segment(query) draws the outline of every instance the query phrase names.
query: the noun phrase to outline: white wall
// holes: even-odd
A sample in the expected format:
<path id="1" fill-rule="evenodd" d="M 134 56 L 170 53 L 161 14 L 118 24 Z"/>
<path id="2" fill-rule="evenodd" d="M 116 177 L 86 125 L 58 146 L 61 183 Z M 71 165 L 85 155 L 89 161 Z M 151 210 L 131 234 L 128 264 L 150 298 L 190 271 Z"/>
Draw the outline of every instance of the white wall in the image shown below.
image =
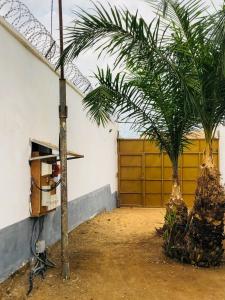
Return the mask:
<path id="1" fill-rule="evenodd" d="M 225 182 L 225 126 L 220 125 L 218 130 L 217 135 L 219 138 L 219 166 L 221 177 L 221 182 L 224 186 Z"/>
<path id="2" fill-rule="evenodd" d="M 1 194 L 0 201 L 0 229 L 29 217 L 30 170 L 28 161 L 31 151 L 29 140 L 31 138 L 58 144 L 58 101 L 59 97 L 58 76 L 51 67 L 28 46 L 23 38 L 12 30 L 1 18 L 0 21 L 0 101 L 1 105 L 0 112 L 0 164 L 1 168 L 0 179 Z M 78 153 L 86 155 L 84 159 L 68 161 L 69 201 L 95 190 L 107 184 L 111 184 L 112 193 L 117 190 L 117 147 L 116 143 L 117 127 L 111 123 L 108 128 L 99 128 L 88 120 L 82 108 L 82 95 L 68 83 L 67 88 L 67 95 L 69 111 L 68 126 L 68 148 Z M 112 129 L 111 134 L 108 129 Z"/>

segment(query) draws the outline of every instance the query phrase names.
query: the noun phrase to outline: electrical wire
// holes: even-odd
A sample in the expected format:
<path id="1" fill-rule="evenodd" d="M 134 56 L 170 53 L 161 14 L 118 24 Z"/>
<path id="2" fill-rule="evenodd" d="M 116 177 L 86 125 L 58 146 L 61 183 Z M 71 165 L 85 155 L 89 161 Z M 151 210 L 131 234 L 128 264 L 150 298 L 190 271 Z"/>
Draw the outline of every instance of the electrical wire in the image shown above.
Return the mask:
<path id="1" fill-rule="evenodd" d="M 32 185 L 33 185 L 39 190 L 45 192 L 50 192 L 57 188 L 61 183 L 61 179 L 58 180 L 55 184 L 56 185 L 50 186 L 52 187 L 48 189 L 44 189 L 38 186 L 33 177 L 32 178 Z"/>
<path id="2" fill-rule="evenodd" d="M 30 272 L 29 277 L 29 288 L 27 294 L 28 295 L 30 294 L 33 288 L 33 281 L 34 277 L 39 275 L 43 278 L 44 278 L 44 274 L 47 270 L 48 268 L 52 268 L 56 266 L 53 262 L 48 259 L 46 250 L 42 253 L 37 253 L 36 246 L 38 241 L 41 237 L 43 231 L 44 225 L 45 216 L 41 216 L 43 217 L 35 218 L 33 220 L 32 232 L 31 239 L 31 252 L 33 256 L 35 259 L 35 263 Z"/>
<path id="3" fill-rule="evenodd" d="M 33 226 L 31 241 L 31 251 L 34 257 L 41 262 L 45 264 L 46 262 L 42 260 L 36 252 L 36 244 L 38 240 L 39 240 L 41 235 L 43 231 L 44 223 L 45 216 L 42 216 L 38 218 L 35 218 Z M 55 266 L 55 264 L 51 262 L 50 261 L 49 265 L 47 260 L 47 264 L 50 268 L 51 267 Z M 36 227 L 37 223 L 39 225 L 39 229 L 37 231 Z"/>

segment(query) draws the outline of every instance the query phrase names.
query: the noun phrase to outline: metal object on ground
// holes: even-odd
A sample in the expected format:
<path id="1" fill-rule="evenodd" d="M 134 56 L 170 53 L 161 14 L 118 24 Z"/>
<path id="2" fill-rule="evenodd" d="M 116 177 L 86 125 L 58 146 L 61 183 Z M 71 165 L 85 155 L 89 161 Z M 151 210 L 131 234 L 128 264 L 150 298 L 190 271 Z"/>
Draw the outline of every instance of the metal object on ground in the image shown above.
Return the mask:
<path id="1" fill-rule="evenodd" d="M 36 252 L 37 254 L 44 253 L 46 247 L 45 244 L 45 240 L 38 240 L 36 243 Z"/>

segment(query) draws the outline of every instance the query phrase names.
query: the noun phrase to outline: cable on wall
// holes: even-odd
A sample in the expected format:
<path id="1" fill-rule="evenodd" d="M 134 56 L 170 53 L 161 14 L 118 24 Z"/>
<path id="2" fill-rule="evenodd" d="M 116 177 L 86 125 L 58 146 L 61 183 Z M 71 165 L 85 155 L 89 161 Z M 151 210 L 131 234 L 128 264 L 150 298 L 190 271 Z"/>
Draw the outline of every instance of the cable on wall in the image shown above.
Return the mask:
<path id="1" fill-rule="evenodd" d="M 29 295 L 33 289 L 33 281 L 34 277 L 39 276 L 43 277 L 44 279 L 44 273 L 48 270 L 46 269 L 55 267 L 55 263 L 49 260 L 47 254 L 46 250 L 41 253 L 37 253 L 37 251 L 36 247 L 37 243 L 41 237 L 43 231 L 44 225 L 45 216 L 41 216 L 43 217 L 35 218 L 33 219 L 33 223 L 31 241 L 31 252 L 33 256 L 34 260 L 34 264 L 30 272 L 29 277 L 29 286 L 28 290 L 27 295 Z"/>

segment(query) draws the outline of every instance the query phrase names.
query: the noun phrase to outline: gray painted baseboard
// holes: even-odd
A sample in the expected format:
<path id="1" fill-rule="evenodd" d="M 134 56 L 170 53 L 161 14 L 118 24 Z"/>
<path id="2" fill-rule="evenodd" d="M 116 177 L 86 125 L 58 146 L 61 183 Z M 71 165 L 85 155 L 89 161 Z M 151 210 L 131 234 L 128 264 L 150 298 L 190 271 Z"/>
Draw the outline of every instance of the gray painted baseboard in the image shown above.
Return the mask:
<path id="1" fill-rule="evenodd" d="M 0 282 L 2 282 L 23 265 L 28 262 L 29 258 L 31 257 L 30 244 L 33 222 L 31 218 L 26 219 L 14 224 L 0 230 Z M 116 208 L 116 193 L 111 194 L 110 184 L 95 191 L 69 202 L 69 229 L 70 231 L 82 223 L 103 211 L 109 211 Z M 46 241 L 47 245 L 51 245 L 60 239 L 61 224 L 60 221 L 60 206 L 55 211 L 51 213 L 45 218 L 43 236 Z"/>

